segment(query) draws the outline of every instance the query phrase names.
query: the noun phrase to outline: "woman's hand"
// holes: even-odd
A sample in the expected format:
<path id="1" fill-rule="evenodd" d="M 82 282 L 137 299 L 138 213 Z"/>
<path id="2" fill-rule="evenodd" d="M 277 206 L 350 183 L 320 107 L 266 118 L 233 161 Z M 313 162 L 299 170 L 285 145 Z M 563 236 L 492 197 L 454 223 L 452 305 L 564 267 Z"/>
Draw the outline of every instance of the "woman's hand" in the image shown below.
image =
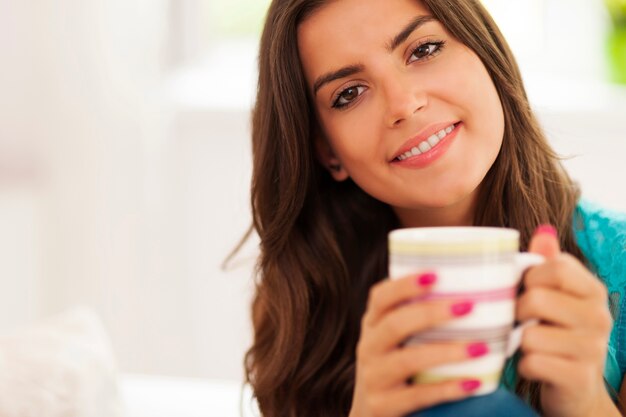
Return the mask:
<path id="1" fill-rule="evenodd" d="M 541 324 L 526 329 L 522 339 L 521 349 L 523 354 L 518 370 L 526 379 L 542 381 L 541 402 L 545 416 L 558 417 L 609 416 L 612 410 L 617 413 L 605 388 L 603 374 L 612 322 L 607 303 L 607 292 L 603 284 L 588 271 L 582 263 L 569 254 L 561 253 L 554 229 L 543 227 L 532 238 L 529 251 L 541 254 L 548 259 L 545 263 L 530 269 L 524 278 L 525 290 L 517 305 L 517 320 L 524 321 L 530 319 L 539 319 Z"/>
<path id="2" fill-rule="evenodd" d="M 407 384 L 408 380 L 416 374 L 434 366 L 484 355 L 488 349 L 483 343 L 469 344 L 431 344 L 399 346 L 411 335 L 469 313 L 473 306 L 468 303 L 452 303 L 448 301 L 413 301 L 418 297 L 427 294 L 436 279 L 435 275 L 427 273 L 418 277 L 407 277 L 397 280 L 384 280 L 371 288 L 367 308 L 362 320 L 361 334 L 356 353 L 356 380 L 350 417 L 400 417 L 414 411 L 446 401 L 464 398 L 477 389 L 481 383 L 474 380 L 456 380 L 432 384 Z"/>

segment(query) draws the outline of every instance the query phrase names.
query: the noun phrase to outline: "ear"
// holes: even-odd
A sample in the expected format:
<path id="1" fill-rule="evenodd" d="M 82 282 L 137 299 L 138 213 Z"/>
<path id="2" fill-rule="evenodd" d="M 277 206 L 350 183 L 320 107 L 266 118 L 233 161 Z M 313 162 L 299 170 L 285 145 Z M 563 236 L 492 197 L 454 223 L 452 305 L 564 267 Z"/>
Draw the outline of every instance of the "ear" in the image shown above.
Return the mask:
<path id="1" fill-rule="evenodd" d="M 315 144 L 317 159 L 329 172 L 336 181 L 343 181 L 349 178 L 349 174 L 336 156 L 327 139 L 319 135 L 315 137 Z"/>

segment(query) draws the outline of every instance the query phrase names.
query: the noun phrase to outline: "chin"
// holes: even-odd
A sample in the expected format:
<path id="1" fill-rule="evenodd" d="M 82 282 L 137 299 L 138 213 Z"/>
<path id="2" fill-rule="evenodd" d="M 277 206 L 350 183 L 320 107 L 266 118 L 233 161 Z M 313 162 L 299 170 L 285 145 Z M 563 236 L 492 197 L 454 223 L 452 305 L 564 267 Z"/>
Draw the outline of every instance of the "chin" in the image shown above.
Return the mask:
<path id="1" fill-rule="evenodd" d="M 457 192 L 440 193 L 434 192 L 425 198 L 421 199 L 416 205 L 423 208 L 436 209 L 450 208 L 456 206 L 467 203 L 467 201 L 475 196 L 478 187 L 473 187 L 475 188 L 467 189 Z"/>

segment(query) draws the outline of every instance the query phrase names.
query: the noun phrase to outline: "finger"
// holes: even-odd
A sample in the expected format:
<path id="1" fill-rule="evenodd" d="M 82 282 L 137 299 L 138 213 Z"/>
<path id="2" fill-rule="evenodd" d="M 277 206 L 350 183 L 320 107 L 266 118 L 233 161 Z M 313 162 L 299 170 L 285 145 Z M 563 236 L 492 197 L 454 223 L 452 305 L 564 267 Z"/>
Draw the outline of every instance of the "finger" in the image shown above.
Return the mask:
<path id="1" fill-rule="evenodd" d="M 464 380 L 460 379 L 430 384 L 419 384 L 403 387 L 393 391 L 385 393 L 369 400 L 369 406 L 372 415 L 383 416 L 392 416 L 405 415 L 415 411 L 420 410 L 442 403 L 462 399 L 467 397 L 480 388 L 480 381 L 476 380 Z"/>
<path id="2" fill-rule="evenodd" d="M 603 330 L 611 319 L 606 304 L 577 298 L 565 293 L 553 289 L 542 287 L 534 287 L 524 292 L 518 301 L 516 308 L 516 318 L 520 321 L 525 321 L 531 319 L 537 319 L 557 325 L 569 328 L 585 328 L 594 331 Z"/>
<path id="3" fill-rule="evenodd" d="M 523 333 L 521 345 L 521 350 L 526 354 L 538 353 L 543 354 L 561 357 L 567 359 L 580 359 L 587 360 L 591 358 L 602 358 L 606 355 L 607 345 L 607 340 L 603 337 L 599 337 L 595 334 L 591 335 L 584 332 L 577 332 L 553 326 L 545 325 L 538 325 L 527 328 Z"/>
<path id="4" fill-rule="evenodd" d="M 423 301 L 402 306 L 384 316 L 375 327 L 370 327 L 370 331 L 364 337 L 363 343 L 370 354 L 376 354 L 385 353 L 395 349 L 412 335 L 446 322 L 454 318 L 470 314 L 474 305 L 470 302 L 441 301 L 437 301 Z"/>
<path id="5" fill-rule="evenodd" d="M 410 345 L 395 351 L 383 357 L 373 367 L 370 375 L 366 377 L 369 382 L 368 387 L 378 389 L 387 389 L 403 384 L 411 377 L 435 366 L 468 360 L 484 356 L 489 352 L 488 346 L 480 341 L 475 343 L 432 343 L 417 345 Z"/>
<path id="6" fill-rule="evenodd" d="M 527 379 L 532 380 L 536 380 L 552 384 L 562 387 L 568 387 L 579 390 L 582 383 L 587 383 L 597 377 L 598 370 L 590 366 L 581 366 L 581 362 L 573 360 L 542 353 L 535 353 L 523 355 L 518 365 L 518 370 L 521 375 Z"/>
<path id="7" fill-rule="evenodd" d="M 524 283 L 526 288 L 530 288 L 539 286 L 549 287 L 563 291 L 578 297 L 591 297 L 606 300 L 607 292 L 601 281 L 591 274 L 585 266 L 577 259 L 571 255 L 567 254 L 560 254 L 545 263 L 529 269 L 524 278 Z"/>
<path id="8" fill-rule="evenodd" d="M 560 253 L 560 245 L 559 243 L 556 229 L 550 225 L 540 225 L 534 232 L 529 245 L 529 252 L 536 253 L 541 255 L 548 259 L 555 257 Z"/>
<path id="9" fill-rule="evenodd" d="M 422 272 L 424 273 L 406 276 L 402 278 L 392 280 L 388 279 L 382 281 L 374 285 L 370 290 L 366 312 L 363 318 L 364 325 L 373 325 L 390 310 L 403 303 L 409 302 L 428 293 L 436 281 L 437 277 L 433 272 Z"/>

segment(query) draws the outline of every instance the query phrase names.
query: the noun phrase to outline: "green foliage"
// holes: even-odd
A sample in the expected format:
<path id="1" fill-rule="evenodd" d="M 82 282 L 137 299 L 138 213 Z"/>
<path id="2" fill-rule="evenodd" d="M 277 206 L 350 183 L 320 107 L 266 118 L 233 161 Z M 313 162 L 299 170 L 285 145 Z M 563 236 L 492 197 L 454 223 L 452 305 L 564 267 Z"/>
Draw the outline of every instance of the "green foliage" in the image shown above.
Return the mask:
<path id="1" fill-rule="evenodd" d="M 612 73 L 612 78 L 614 82 L 626 85 L 626 25 L 614 28 L 608 39 L 607 50 L 610 61 L 610 66 Z"/>
<path id="2" fill-rule="evenodd" d="M 626 0 L 604 0 L 607 7 L 614 23 L 617 25 L 626 25 Z"/>

